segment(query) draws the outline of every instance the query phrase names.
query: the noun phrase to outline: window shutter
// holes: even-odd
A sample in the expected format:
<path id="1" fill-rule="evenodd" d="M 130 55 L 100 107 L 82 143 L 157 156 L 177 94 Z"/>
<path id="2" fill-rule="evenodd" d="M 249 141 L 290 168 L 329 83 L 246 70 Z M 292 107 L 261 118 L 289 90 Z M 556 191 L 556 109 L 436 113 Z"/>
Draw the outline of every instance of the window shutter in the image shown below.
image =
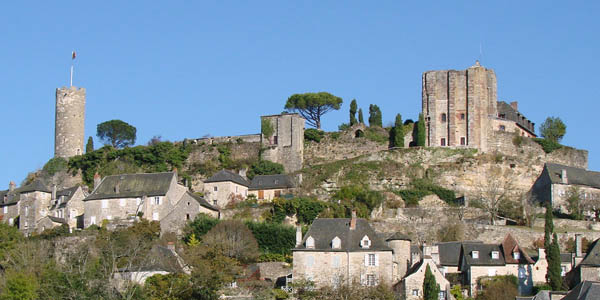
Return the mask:
<path id="1" fill-rule="evenodd" d="M 379 255 L 375 254 L 375 266 L 379 266 L 378 256 Z"/>
<path id="2" fill-rule="evenodd" d="M 368 254 L 365 254 L 364 257 L 364 265 L 367 266 L 369 265 L 369 259 Z"/>

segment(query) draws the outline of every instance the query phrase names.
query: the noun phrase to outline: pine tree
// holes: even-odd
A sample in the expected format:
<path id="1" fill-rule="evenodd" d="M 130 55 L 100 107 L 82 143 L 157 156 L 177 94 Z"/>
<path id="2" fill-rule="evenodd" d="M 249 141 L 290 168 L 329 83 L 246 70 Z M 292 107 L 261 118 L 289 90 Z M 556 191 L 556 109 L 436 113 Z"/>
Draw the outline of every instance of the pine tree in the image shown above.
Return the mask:
<path id="1" fill-rule="evenodd" d="M 356 114 L 357 110 L 357 103 L 355 99 L 353 99 L 350 105 L 350 126 L 357 124 Z"/>
<path id="2" fill-rule="evenodd" d="M 423 285 L 423 295 L 424 295 L 423 299 L 426 300 L 437 300 L 439 296 L 440 288 L 436 281 L 434 276 L 431 271 L 429 264 L 427 264 L 424 280 Z"/>
<path id="3" fill-rule="evenodd" d="M 372 103 L 369 107 L 369 126 L 377 126 L 382 127 L 382 116 L 381 111 L 377 105 L 373 104 Z"/>
<path id="4" fill-rule="evenodd" d="M 561 267 L 560 250 L 556 233 L 553 233 L 553 240 L 550 245 L 547 257 L 548 262 L 548 266 L 546 278 L 548 283 L 552 288 L 552 290 L 557 291 L 562 289 Z"/>
<path id="5" fill-rule="evenodd" d="M 425 131 L 425 123 L 424 118 L 422 113 L 420 113 L 419 116 L 417 124 L 416 123 L 417 128 L 417 132 L 416 145 L 419 146 L 425 146 L 426 135 Z"/>
<path id="6" fill-rule="evenodd" d="M 404 126 L 402 120 L 401 114 L 397 114 L 396 116 L 394 128 L 391 131 L 390 137 L 391 141 L 391 146 L 394 147 L 404 147 Z"/>
<path id="7" fill-rule="evenodd" d="M 89 153 L 94 151 L 93 138 L 90 136 L 88 139 L 86 146 L 86 153 Z"/>
<path id="8" fill-rule="evenodd" d="M 364 124 L 364 121 L 362 108 L 361 107 L 358 111 L 358 120 L 360 124 Z"/>

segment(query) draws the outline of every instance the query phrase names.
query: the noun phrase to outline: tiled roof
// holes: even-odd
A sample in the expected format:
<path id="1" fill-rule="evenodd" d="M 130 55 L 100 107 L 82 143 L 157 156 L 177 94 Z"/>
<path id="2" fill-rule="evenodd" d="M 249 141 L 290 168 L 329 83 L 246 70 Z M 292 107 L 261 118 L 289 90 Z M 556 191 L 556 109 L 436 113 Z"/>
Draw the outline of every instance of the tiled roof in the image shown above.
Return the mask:
<path id="1" fill-rule="evenodd" d="M 84 199 L 85 201 L 101 199 L 116 198 L 132 198 L 146 196 L 164 196 L 168 191 L 172 180 L 176 173 L 172 172 L 166 172 L 162 173 L 127 174 L 107 176 L 103 179 L 98 187 L 97 186 L 90 195 Z"/>
<path id="2" fill-rule="evenodd" d="M 504 255 L 505 261 L 508 264 L 534 264 L 535 262 L 531 259 L 527 253 L 520 248 L 515 238 L 511 234 L 507 234 L 501 245 L 502 250 Z M 519 260 L 513 258 L 513 253 L 519 252 Z"/>
<path id="3" fill-rule="evenodd" d="M 289 175 L 279 174 L 277 175 L 256 175 L 253 179 L 250 185 L 249 190 L 274 189 L 280 189 L 293 188 L 294 185 Z"/>
<path id="4" fill-rule="evenodd" d="M 250 184 L 245 178 L 238 174 L 227 170 L 221 170 L 203 182 L 206 182 L 204 183 L 219 182 L 228 182 L 228 181 L 232 182 L 248 187 Z"/>
<path id="5" fill-rule="evenodd" d="M 325 218 L 321 219 L 315 219 L 309 230 L 305 235 L 301 245 L 294 249 L 296 251 L 384 251 L 392 251 L 381 237 L 372 229 L 367 220 L 360 218 L 356 219 L 356 228 L 353 230 L 350 229 L 350 223 L 351 219 L 347 218 Z M 371 243 L 370 247 L 366 248 L 361 248 L 360 242 L 365 235 L 370 239 Z M 310 249 L 306 248 L 305 244 L 307 237 L 311 237 L 315 240 L 315 245 L 314 249 Z M 341 241 L 341 247 L 338 249 L 332 249 L 331 241 L 337 236 Z"/>
<path id="6" fill-rule="evenodd" d="M 505 261 L 504 256 L 500 248 L 500 245 L 494 244 L 472 243 L 463 243 L 463 257 L 465 258 L 467 265 L 474 266 L 498 266 L 505 265 Z M 492 254 L 493 250 L 498 252 L 498 259 L 493 259 Z M 478 251 L 478 258 L 473 258 L 472 251 Z"/>
<path id="7" fill-rule="evenodd" d="M 566 170 L 567 176 L 567 184 L 580 185 L 587 186 L 596 188 L 600 188 L 600 172 L 590 171 L 581 168 L 577 168 L 553 163 L 546 163 L 545 166 L 548 172 L 550 179 L 552 183 L 561 183 L 561 174 L 562 170 Z"/>

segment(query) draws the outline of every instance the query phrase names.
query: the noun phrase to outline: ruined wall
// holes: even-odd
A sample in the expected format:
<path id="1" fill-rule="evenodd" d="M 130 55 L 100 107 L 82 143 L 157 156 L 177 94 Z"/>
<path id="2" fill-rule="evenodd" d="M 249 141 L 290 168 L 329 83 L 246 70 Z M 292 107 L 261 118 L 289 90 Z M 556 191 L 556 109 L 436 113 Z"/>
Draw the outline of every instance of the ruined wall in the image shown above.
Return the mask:
<path id="1" fill-rule="evenodd" d="M 55 157 L 62 157 L 66 158 L 83 154 L 84 140 L 85 105 L 86 97 L 86 90 L 83 88 L 70 87 L 70 88 L 63 87 L 56 90 L 55 136 Z"/>
<path id="2" fill-rule="evenodd" d="M 262 135 L 261 140 L 264 151 L 262 155 L 264 159 L 282 164 L 287 172 L 294 172 L 299 170 L 303 167 L 304 139 L 304 132 L 305 120 L 297 114 L 280 114 L 282 115 L 263 116 L 260 118 L 270 122 L 275 132 L 271 137 L 266 137 Z"/>
<path id="3" fill-rule="evenodd" d="M 357 131 L 366 131 L 366 127 L 361 124 L 353 126 L 351 129 L 341 132 L 327 133 L 325 137 L 318 143 L 314 142 L 305 142 L 304 157 L 305 165 L 307 166 L 340 160 L 348 159 L 388 149 L 389 143 L 387 142 L 382 143 L 371 140 L 366 137 L 356 137 Z M 405 145 L 408 139 L 405 136 Z M 412 134 L 406 134 L 411 136 L 412 141 Z"/>

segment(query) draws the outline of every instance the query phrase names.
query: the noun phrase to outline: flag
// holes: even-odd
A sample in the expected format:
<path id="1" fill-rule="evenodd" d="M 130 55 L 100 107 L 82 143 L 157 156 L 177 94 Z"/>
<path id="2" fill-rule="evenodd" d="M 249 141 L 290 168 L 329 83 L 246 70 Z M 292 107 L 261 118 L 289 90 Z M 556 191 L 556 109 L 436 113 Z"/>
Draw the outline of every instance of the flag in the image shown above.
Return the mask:
<path id="1" fill-rule="evenodd" d="M 76 52 L 74 51 L 72 51 L 72 59 L 73 61 L 76 57 Z"/>

